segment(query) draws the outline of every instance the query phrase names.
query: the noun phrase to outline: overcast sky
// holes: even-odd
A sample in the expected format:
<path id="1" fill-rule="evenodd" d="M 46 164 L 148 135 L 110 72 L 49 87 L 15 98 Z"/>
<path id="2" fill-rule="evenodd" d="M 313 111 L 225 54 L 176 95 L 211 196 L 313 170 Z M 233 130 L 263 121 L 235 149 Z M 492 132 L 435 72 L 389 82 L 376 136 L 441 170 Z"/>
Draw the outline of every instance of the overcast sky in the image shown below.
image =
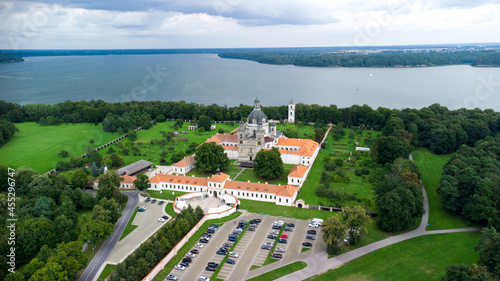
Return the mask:
<path id="1" fill-rule="evenodd" d="M 116 49 L 139 48 L 219 48 L 242 47 L 298 47 L 321 46 L 366 46 L 459 43 L 500 43 L 500 0 L 260 0 L 46 0 L 30 1 L 16 0 L 12 1 L 0 1 L 0 49 Z"/>

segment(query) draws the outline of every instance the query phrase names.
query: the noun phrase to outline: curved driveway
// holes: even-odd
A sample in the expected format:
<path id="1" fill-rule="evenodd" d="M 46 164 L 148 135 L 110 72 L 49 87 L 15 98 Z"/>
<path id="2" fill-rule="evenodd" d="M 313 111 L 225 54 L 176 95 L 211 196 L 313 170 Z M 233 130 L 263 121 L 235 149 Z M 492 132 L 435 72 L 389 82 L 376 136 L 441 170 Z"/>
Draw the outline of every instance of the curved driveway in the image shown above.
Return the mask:
<path id="1" fill-rule="evenodd" d="M 117 243 L 127 224 L 134 210 L 137 205 L 139 200 L 138 195 L 139 191 L 125 191 L 121 193 L 129 197 L 126 205 L 122 213 L 122 215 L 114 226 L 113 231 L 109 238 L 105 240 L 94 257 L 88 265 L 82 275 L 79 279 L 79 281 L 89 281 L 96 280 L 98 276 L 96 275 L 104 262 L 113 249 Z"/>
<path id="2" fill-rule="evenodd" d="M 429 215 L 429 204 L 427 195 L 425 189 L 422 184 L 422 186 L 424 201 L 424 208 L 425 212 L 420 225 L 417 229 L 398 235 L 387 238 L 329 259 L 327 253 L 323 252 L 311 255 L 304 258 L 300 258 L 289 262 L 302 261 L 307 263 L 307 267 L 303 269 L 275 280 L 284 281 L 288 281 L 303 280 L 322 273 L 328 270 L 337 268 L 348 262 L 353 260 L 378 249 L 409 239 L 424 235 L 472 231 L 480 231 L 482 228 L 471 228 L 453 229 L 426 231 Z M 245 279 L 249 279 L 286 265 L 287 264 L 275 263 L 251 271 L 246 274 Z"/>

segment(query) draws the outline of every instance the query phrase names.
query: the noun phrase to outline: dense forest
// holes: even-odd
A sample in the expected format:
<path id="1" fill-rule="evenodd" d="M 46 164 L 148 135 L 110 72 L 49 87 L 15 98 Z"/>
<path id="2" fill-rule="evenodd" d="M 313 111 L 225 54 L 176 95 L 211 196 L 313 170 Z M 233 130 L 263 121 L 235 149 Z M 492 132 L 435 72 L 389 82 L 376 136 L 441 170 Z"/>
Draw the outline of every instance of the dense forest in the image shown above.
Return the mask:
<path id="1" fill-rule="evenodd" d="M 500 52 L 496 51 L 470 52 L 433 52 L 411 53 L 396 52 L 365 54 L 351 53 L 319 53 L 287 51 L 285 52 L 229 52 L 219 53 L 219 57 L 223 58 L 240 59 L 255 61 L 260 63 L 282 65 L 308 66 L 317 67 L 411 67 L 434 66 L 468 64 L 475 66 L 500 66 Z"/>
<path id="2" fill-rule="evenodd" d="M 6 53 L 0 52 L 0 63 L 8 63 L 19 62 L 23 62 L 24 60 L 23 58 L 17 55 Z"/>

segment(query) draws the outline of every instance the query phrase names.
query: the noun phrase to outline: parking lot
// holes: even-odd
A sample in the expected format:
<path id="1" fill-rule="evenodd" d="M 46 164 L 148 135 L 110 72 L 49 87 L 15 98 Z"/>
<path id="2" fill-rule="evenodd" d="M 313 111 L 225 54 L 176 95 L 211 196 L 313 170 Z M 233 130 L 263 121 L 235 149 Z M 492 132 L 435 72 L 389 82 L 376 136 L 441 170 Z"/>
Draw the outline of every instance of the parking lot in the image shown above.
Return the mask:
<path id="1" fill-rule="evenodd" d="M 204 270 L 209 262 L 216 262 L 221 268 L 216 278 L 224 280 L 242 280 L 253 265 L 262 267 L 271 250 L 260 249 L 262 245 L 267 242 L 276 243 L 274 239 L 269 239 L 270 232 L 275 221 L 283 221 L 285 225 L 289 223 L 294 223 L 293 232 L 283 231 L 283 234 L 288 234 L 287 244 L 277 243 L 276 248 L 281 248 L 285 250 L 282 259 L 277 261 L 279 263 L 287 263 L 300 257 L 304 257 L 322 251 L 326 251 L 326 243 L 322 240 L 321 228 L 314 228 L 308 227 L 309 221 L 301 220 L 251 213 L 247 213 L 234 220 L 224 223 L 212 236 L 208 244 L 202 244 L 204 248 L 198 249 L 199 253 L 184 271 L 174 269 L 169 273 L 176 276 L 181 280 L 199 280 L 200 276 L 212 277 L 213 272 Z M 256 218 L 262 219 L 261 223 L 256 227 L 255 231 L 245 231 L 233 250 L 240 256 L 237 258 L 230 258 L 236 261 L 236 264 L 221 263 L 225 256 L 216 254 L 216 251 L 226 243 L 235 243 L 228 241 L 228 235 L 232 233 L 236 228 L 239 220 L 249 221 Z M 316 240 L 306 240 L 306 231 L 313 228 L 317 231 Z M 312 242 L 311 250 L 301 252 L 303 242 Z"/>

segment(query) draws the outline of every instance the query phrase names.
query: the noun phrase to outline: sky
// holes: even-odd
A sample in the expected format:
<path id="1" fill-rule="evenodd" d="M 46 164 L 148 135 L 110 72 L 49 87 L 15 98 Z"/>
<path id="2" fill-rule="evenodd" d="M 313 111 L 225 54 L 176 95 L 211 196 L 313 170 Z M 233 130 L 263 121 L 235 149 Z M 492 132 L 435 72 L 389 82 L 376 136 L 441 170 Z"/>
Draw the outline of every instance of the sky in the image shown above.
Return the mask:
<path id="1" fill-rule="evenodd" d="M 0 0 L 0 49 L 138 49 L 161 48 L 229 48 L 252 47 L 308 47 L 331 46 L 370 46 L 472 43 L 500 43 L 500 0 L 40 0 L 28 1 L 20 0 L 10 1 Z"/>

